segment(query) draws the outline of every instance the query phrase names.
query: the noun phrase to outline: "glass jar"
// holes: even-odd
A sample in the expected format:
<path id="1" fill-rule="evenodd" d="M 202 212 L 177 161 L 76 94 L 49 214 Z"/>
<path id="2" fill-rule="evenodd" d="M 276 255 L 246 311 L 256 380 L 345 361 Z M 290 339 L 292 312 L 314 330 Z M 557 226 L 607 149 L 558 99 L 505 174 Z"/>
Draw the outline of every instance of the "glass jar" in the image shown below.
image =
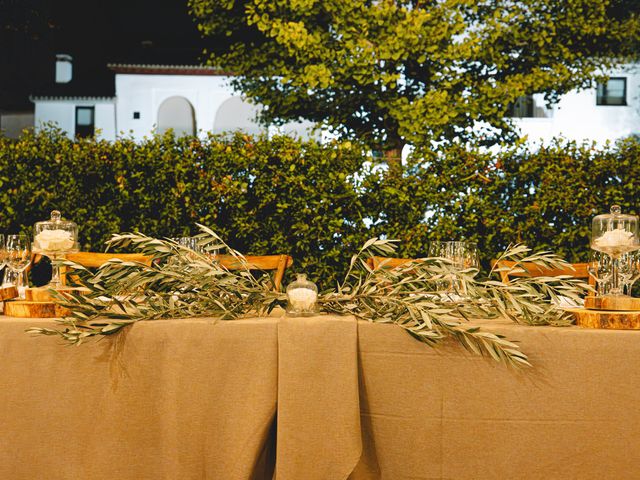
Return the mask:
<path id="1" fill-rule="evenodd" d="M 287 313 L 293 316 L 309 316 L 314 315 L 317 311 L 317 302 L 318 290 L 316 285 L 307 279 L 306 274 L 297 274 L 296 280 L 289 284 L 286 289 L 287 299 Z"/>
<path id="2" fill-rule="evenodd" d="M 602 214 L 595 217 L 592 222 L 592 226 L 591 249 L 607 254 L 611 257 L 611 285 L 608 295 L 622 295 L 622 291 L 619 279 L 619 260 L 622 255 L 640 249 L 640 238 L 638 235 L 638 216 L 625 214 L 622 214 L 620 206 L 614 204 L 610 210 L 610 214 Z"/>
<path id="3" fill-rule="evenodd" d="M 78 239 L 78 227 L 76 223 L 63 219 L 59 210 L 52 211 L 50 220 L 37 222 L 34 226 L 34 238 L 32 252 L 48 256 L 52 261 L 52 279 L 47 287 L 56 288 L 62 285 L 59 267 L 54 260 L 63 259 L 67 253 L 73 253 L 79 251 L 77 237 Z"/>

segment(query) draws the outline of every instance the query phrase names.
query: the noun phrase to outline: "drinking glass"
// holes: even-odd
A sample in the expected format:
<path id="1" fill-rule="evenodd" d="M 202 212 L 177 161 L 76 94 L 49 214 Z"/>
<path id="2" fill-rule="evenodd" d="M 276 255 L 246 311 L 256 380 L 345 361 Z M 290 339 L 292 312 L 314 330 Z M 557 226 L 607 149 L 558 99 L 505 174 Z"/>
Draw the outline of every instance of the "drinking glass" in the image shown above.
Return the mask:
<path id="1" fill-rule="evenodd" d="M 4 234 L 0 234 L 0 270 L 1 270 L 5 267 L 6 263 L 6 255 L 7 257 L 5 239 Z M 8 269 L 4 269 L 3 273 L 6 277 L 6 273 Z M 4 283 L 4 279 L 2 283 L 3 285 Z"/>
<path id="2" fill-rule="evenodd" d="M 7 235 L 6 244 L 6 249 L 7 255 L 6 262 L 8 266 L 12 271 L 17 273 L 17 280 L 16 284 L 20 297 L 24 299 L 24 291 L 26 287 L 23 276 L 23 273 L 31 262 L 31 247 L 28 235 L 18 234 L 14 234 L 12 235 Z"/>
<path id="3" fill-rule="evenodd" d="M 611 288 L 611 282 L 613 274 L 613 260 L 610 255 L 599 251 L 594 251 L 591 252 L 589 261 L 588 270 L 590 276 L 593 277 L 596 283 L 596 293 L 600 296 L 608 294 Z"/>
<path id="4" fill-rule="evenodd" d="M 2 281 L 0 284 L 0 286 L 4 287 L 14 285 L 13 281 L 13 272 L 8 268 L 7 263 L 7 253 L 5 239 L 5 235 L 0 233 L 0 270 L 2 270 Z"/>
<path id="5" fill-rule="evenodd" d="M 214 262 L 217 258 L 217 250 L 209 252 L 206 251 L 203 246 L 198 245 L 198 237 L 177 237 L 175 238 L 171 238 L 172 241 L 174 241 L 180 245 L 188 248 L 198 253 L 206 256 Z"/>
<path id="6" fill-rule="evenodd" d="M 631 290 L 634 283 L 640 276 L 640 256 L 637 251 L 636 252 L 632 252 L 621 255 L 618 261 L 619 267 L 620 281 L 627 296 L 631 296 Z"/>
<path id="7" fill-rule="evenodd" d="M 479 259 L 477 249 L 477 245 L 475 242 L 457 241 L 439 241 L 429 243 L 428 256 L 442 258 L 448 260 L 454 270 L 465 270 L 471 268 L 479 269 Z M 455 277 L 442 282 L 438 282 L 437 286 L 438 290 L 443 290 L 451 292 L 456 291 L 466 296 L 466 292 L 464 282 L 460 282 L 456 289 Z"/>

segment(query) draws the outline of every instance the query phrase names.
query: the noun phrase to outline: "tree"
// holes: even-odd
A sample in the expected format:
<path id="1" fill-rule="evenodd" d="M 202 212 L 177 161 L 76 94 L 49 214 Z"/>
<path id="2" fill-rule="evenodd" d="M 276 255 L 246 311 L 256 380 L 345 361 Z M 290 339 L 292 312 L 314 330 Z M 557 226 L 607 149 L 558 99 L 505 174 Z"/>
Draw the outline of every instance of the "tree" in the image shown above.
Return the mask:
<path id="1" fill-rule="evenodd" d="M 208 62 L 234 73 L 233 85 L 251 99 L 266 106 L 260 115 L 263 122 L 280 124 L 301 118 L 316 122 L 343 137 L 355 137 L 368 143 L 372 148 L 395 152 L 406 143 L 427 145 L 432 142 L 475 141 L 488 145 L 514 137 L 513 124 L 504 116 L 508 109 L 522 95 L 544 93 L 549 104 L 571 89 L 589 87 L 602 70 L 629 60 L 637 51 L 640 26 L 638 0 L 215 0 L 189 0 L 189 6 L 202 34 L 211 40 Z"/>

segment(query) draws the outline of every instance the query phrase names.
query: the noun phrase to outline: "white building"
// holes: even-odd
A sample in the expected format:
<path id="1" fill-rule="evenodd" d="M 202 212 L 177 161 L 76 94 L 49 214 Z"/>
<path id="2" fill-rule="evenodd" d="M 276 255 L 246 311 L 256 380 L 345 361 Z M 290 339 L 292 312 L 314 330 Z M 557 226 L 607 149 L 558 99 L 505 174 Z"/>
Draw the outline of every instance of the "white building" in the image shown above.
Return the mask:
<path id="1" fill-rule="evenodd" d="M 531 143 L 548 143 L 555 137 L 561 136 L 570 140 L 604 142 L 633 135 L 640 135 L 640 65 L 635 64 L 609 73 L 609 81 L 594 88 L 571 92 L 561 97 L 560 101 L 550 109 L 545 107 L 543 95 L 534 95 L 528 98 L 523 98 L 515 107 L 514 112 L 515 122 L 520 128 L 522 134 L 527 136 Z"/>
<path id="2" fill-rule="evenodd" d="M 113 95 L 78 96 L 68 95 L 35 95 L 30 98 L 35 104 L 35 127 L 41 128 L 48 123 L 54 123 L 71 136 L 83 136 L 96 134 L 98 138 L 112 140 L 123 136 L 141 140 L 155 132 L 162 133 L 171 128 L 177 135 L 196 134 L 203 136 L 208 132 L 219 133 L 240 130 L 253 134 L 262 132 L 266 129 L 255 121 L 258 107 L 247 102 L 231 88 L 229 75 L 211 67 L 189 66 L 112 64 L 108 66 L 114 74 L 115 91 Z M 62 59 L 58 56 L 56 75 L 57 83 L 70 83 L 73 75 L 59 65 L 63 62 L 68 62 L 68 56 Z M 293 124 L 283 128 L 285 132 L 307 136 L 309 124 Z"/>
<path id="3" fill-rule="evenodd" d="M 263 132 L 265 128 L 256 123 L 255 117 L 259 107 L 246 102 L 230 86 L 230 75 L 210 67 L 188 66 L 113 64 L 109 66 L 114 78 L 111 87 L 90 95 L 73 95 L 73 76 L 71 58 L 66 55 L 58 55 L 56 69 L 56 81 L 59 87 L 69 84 L 64 93 L 32 96 L 35 107 L 35 127 L 40 128 L 47 123 L 55 123 L 72 137 L 96 134 L 99 138 L 110 140 L 123 136 L 140 140 L 156 132 L 162 133 L 171 127 L 177 134 L 197 134 L 202 136 L 209 132 L 220 133 L 239 129 L 251 133 Z M 563 96 L 558 104 L 549 109 L 544 105 L 542 95 L 525 96 L 514 106 L 513 115 L 516 124 L 532 144 L 549 142 L 552 138 L 560 136 L 577 141 L 594 140 L 600 143 L 635 134 L 640 134 L 640 68 L 636 65 L 610 73 L 610 81 L 595 88 L 570 93 Z M 280 131 L 307 136 L 311 123 L 289 125 Z"/>

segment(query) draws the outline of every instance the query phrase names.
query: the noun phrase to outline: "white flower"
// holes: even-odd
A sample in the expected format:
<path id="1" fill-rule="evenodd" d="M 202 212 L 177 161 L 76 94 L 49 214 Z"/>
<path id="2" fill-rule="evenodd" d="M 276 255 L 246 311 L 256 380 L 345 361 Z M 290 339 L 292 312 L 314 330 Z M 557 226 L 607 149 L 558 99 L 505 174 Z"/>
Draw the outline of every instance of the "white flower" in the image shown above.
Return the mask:
<path id="1" fill-rule="evenodd" d="M 35 247 L 37 249 L 44 252 L 53 252 L 57 251 L 64 252 L 71 250 L 74 245 L 74 241 L 71 232 L 59 229 L 53 230 L 46 229 L 41 231 L 34 239 Z"/>
<path id="2" fill-rule="evenodd" d="M 620 228 L 602 233 L 603 235 L 594 240 L 594 245 L 599 248 L 615 247 L 622 246 L 628 246 L 635 245 L 636 243 L 633 233 Z"/>
<path id="3" fill-rule="evenodd" d="M 308 311 L 312 309 L 316 302 L 317 298 L 317 293 L 313 290 L 306 288 L 300 287 L 302 288 L 295 288 L 287 292 L 288 297 L 289 301 L 296 311 Z"/>

